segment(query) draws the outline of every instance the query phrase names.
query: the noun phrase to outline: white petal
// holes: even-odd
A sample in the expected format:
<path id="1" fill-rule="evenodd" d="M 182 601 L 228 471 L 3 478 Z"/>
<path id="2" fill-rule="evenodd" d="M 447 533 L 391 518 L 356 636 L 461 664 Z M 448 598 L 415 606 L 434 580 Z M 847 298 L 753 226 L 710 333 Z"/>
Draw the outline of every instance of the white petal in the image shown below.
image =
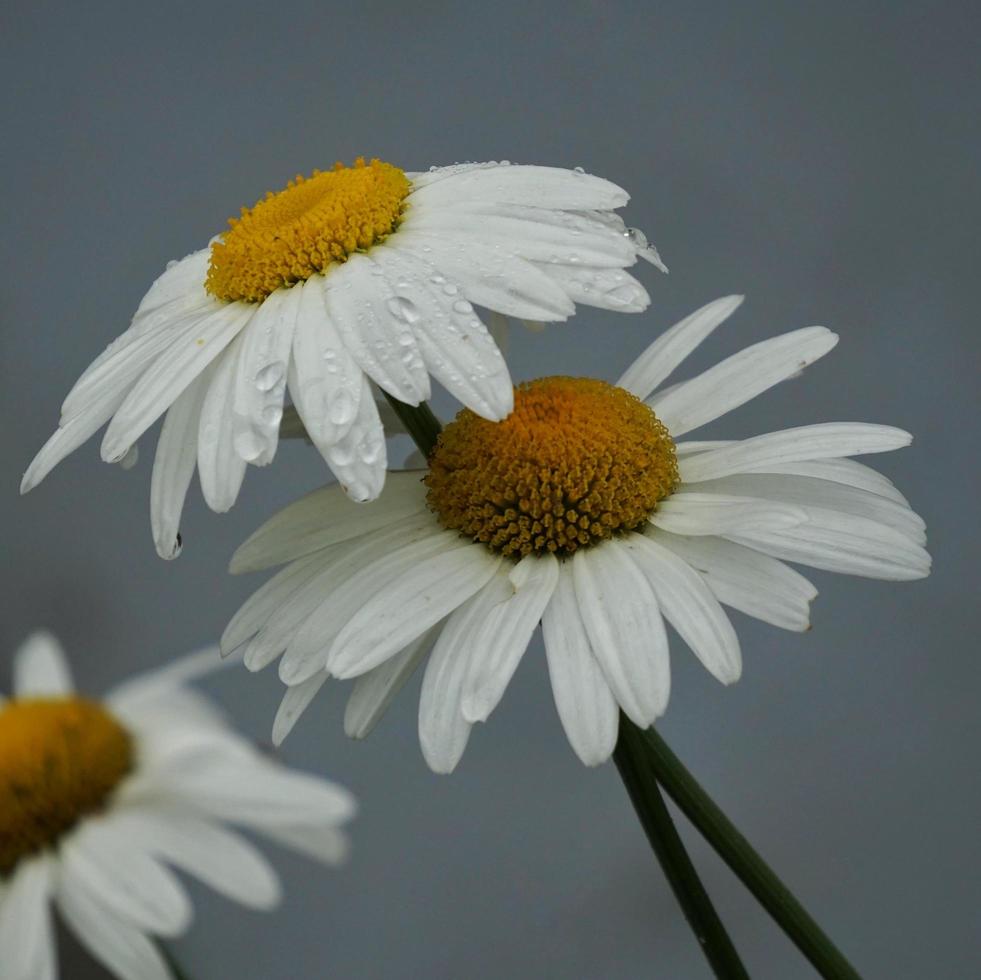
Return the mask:
<path id="1" fill-rule="evenodd" d="M 574 303 L 621 312 L 641 312 L 649 306 L 650 298 L 646 290 L 638 280 L 621 269 L 610 269 L 591 266 L 535 263 L 536 267 L 559 285 Z"/>
<path id="2" fill-rule="evenodd" d="M 58 906 L 66 922 L 79 940 L 89 949 L 93 956 L 107 966 L 120 980 L 172 980 L 172 975 L 156 946 L 139 930 L 107 909 L 84 879 L 71 874 L 62 874 L 57 895 Z"/>
<path id="3" fill-rule="evenodd" d="M 647 402 L 675 438 L 725 414 L 779 383 L 795 375 L 831 350 L 838 341 L 837 335 L 823 327 L 808 327 L 761 342 L 743 350 L 663 395 L 656 395 Z"/>
<path id="4" fill-rule="evenodd" d="M 812 477 L 871 492 L 908 507 L 909 503 L 905 497 L 888 478 L 866 465 L 850 459 L 826 459 L 769 465 L 765 472 L 786 474 L 805 477 Z"/>
<path id="5" fill-rule="evenodd" d="M 434 269 L 402 252 L 384 245 L 372 250 L 372 257 L 389 279 L 396 297 L 395 304 L 401 315 L 412 327 L 427 369 L 451 394 L 483 417 L 497 421 L 505 417 L 513 410 L 513 386 L 503 357 L 470 303 L 461 297 L 455 285 L 453 294 L 447 294 L 439 284 L 432 282 Z"/>
<path id="6" fill-rule="evenodd" d="M 667 637 L 656 598 L 647 579 L 615 539 L 594 547 L 576 551 L 572 560 L 573 581 L 583 623 L 593 651 L 613 694 L 624 711 L 638 726 L 646 729 L 666 709 L 670 688 L 670 669 Z"/>
<path id="7" fill-rule="evenodd" d="M 455 769 L 466 747 L 471 727 L 462 714 L 463 687 L 473 662 L 470 638 L 493 604 L 499 600 L 498 590 L 491 586 L 479 590 L 450 615 L 434 647 L 427 664 L 422 684 L 418 719 L 420 744 L 427 763 L 435 773 L 450 773 Z"/>
<path id="8" fill-rule="evenodd" d="M 455 240 L 449 241 L 437 236 L 406 231 L 391 237 L 388 243 L 393 249 L 423 259 L 438 269 L 439 278 L 447 281 L 435 283 L 445 290 L 457 286 L 461 289 L 461 298 L 509 316 L 545 321 L 564 320 L 574 313 L 574 305 L 561 287 L 532 264 L 509 251 L 497 250 L 474 241 Z"/>
<path id="9" fill-rule="evenodd" d="M 803 508 L 740 496 L 710 493 L 690 492 L 684 489 L 659 503 L 649 520 L 656 527 L 679 534 L 694 535 L 721 534 L 752 528 L 782 528 L 801 523 L 808 518 Z"/>
<path id="10" fill-rule="evenodd" d="M 429 380 L 411 327 L 400 314 L 400 307 L 390 285 L 380 269 L 367 255 L 354 254 L 345 263 L 323 279 L 324 298 L 328 316 L 336 326 L 348 351 L 361 367 L 380 387 L 407 404 L 416 405 L 430 397 Z"/>
<path id="11" fill-rule="evenodd" d="M 203 495 L 210 508 L 219 513 L 227 512 L 235 503 L 243 481 L 247 464 L 235 450 L 233 434 L 234 418 L 233 404 L 236 376 L 240 368 L 240 356 L 243 342 L 241 333 L 231 343 L 205 374 L 210 374 L 200 413 L 197 446 L 199 478 Z"/>
<path id="12" fill-rule="evenodd" d="M 189 873 L 222 895 L 250 908 L 265 910 L 273 908 L 279 903 L 281 895 L 278 879 L 270 864 L 254 846 L 239 835 L 214 822 L 172 807 L 163 808 L 158 804 L 154 807 L 132 808 L 118 814 L 115 819 L 146 851 Z"/>
<path id="13" fill-rule="evenodd" d="M 719 537 L 684 537 L 653 529 L 650 534 L 658 543 L 674 552 L 703 576 L 708 586 L 719 601 L 748 615 L 784 629 L 802 632 L 810 628 L 809 611 L 811 602 L 817 595 L 817 589 L 804 577 L 778 560 Z"/>
<path id="14" fill-rule="evenodd" d="M 322 672 L 293 687 L 287 689 L 275 716 L 272 731 L 272 741 L 274 746 L 280 746 L 328 678 L 327 674 Z"/>
<path id="15" fill-rule="evenodd" d="M 20 861 L 11 875 L 0 888 L 0 947 L 4 980 L 55 980 L 56 943 L 53 933 L 49 905 L 51 886 L 51 871 L 48 858 L 44 856 Z"/>
<path id="16" fill-rule="evenodd" d="M 318 553 L 289 564 L 265 583 L 245 601 L 230 620 L 221 637 L 220 644 L 222 656 L 227 656 L 261 630 L 271 617 L 276 614 L 293 595 L 324 569 L 324 556 Z"/>
<path id="17" fill-rule="evenodd" d="M 841 422 L 818 424 L 782 430 L 746 439 L 728 446 L 679 460 L 682 482 L 690 483 L 713 479 L 736 473 L 759 471 L 771 466 L 787 463 L 890 451 L 909 445 L 912 439 L 909 433 L 893 427 L 878 424 Z"/>
<path id="18" fill-rule="evenodd" d="M 53 634 L 43 630 L 32 633 L 17 650 L 14 660 L 12 686 L 14 695 L 21 698 L 26 697 L 64 696 L 73 692 L 74 688 L 68 663 L 60 644 Z"/>
<path id="19" fill-rule="evenodd" d="M 431 648 L 441 627 L 437 625 L 412 642 L 403 650 L 375 668 L 358 677 L 347 702 L 344 719 L 344 731 L 349 737 L 360 739 L 366 737 L 375 726 L 399 691 Z"/>
<path id="20" fill-rule="evenodd" d="M 671 327 L 660 336 L 638 357 L 617 382 L 617 386 L 626 389 L 641 399 L 646 399 L 703 340 L 733 313 L 743 302 L 744 296 L 733 295 L 717 299 L 697 310 Z"/>
<path id="21" fill-rule="evenodd" d="M 362 371 L 346 348 L 336 325 L 327 313 L 321 283 L 316 279 L 293 287 L 300 297 L 290 365 L 289 388 L 296 408 L 312 441 L 322 453 L 348 431 L 356 417 L 362 390 Z"/>
<path id="22" fill-rule="evenodd" d="M 60 851 L 65 876 L 85 879 L 88 887 L 113 914 L 143 930 L 162 935 L 175 936 L 187 929 L 192 917 L 191 905 L 183 887 L 172 873 L 146 852 L 139 842 L 127 833 L 125 825 L 118 824 L 111 817 L 87 821 L 66 839 Z"/>
<path id="23" fill-rule="evenodd" d="M 894 528 L 919 544 L 925 543 L 925 522 L 907 506 L 873 493 L 826 480 L 792 475 L 767 473 L 763 474 L 741 474 L 698 483 L 699 492 L 722 493 L 765 499 L 807 508 L 817 507 L 867 518 Z"/>
<path id="24" fill-rule="evenodd" d="M 323 577 L 314 580 L 308 589 L 317 592 L 316 604 L 300 628 L 294 632 L 279 667 L 280 678 L 287 684 L 298 684 L 325 668 L 336 673 L 329 659 L 332 644 L 349 621 L 358 616 L 365 604 L 397 587 L 400 578 L 416 576 L 416 565 L 458 546 L 460 540 L 454 533 L 442 530 L 427 516 L 413 523 L 379 532 L 359 541 L 331 562 Z M 409 642 L 409 638 L 392 648 L 386 656 L 395 653 Z M 297 601 L 307 607 L 307 596 L 299 596 Z"/>
<path id="25" fill-rule="evenodd" d="M 115 707 L 130 707 L 139 701 L 160 699 L 168 700 L 176 695 L 195 694 L 186 686 L 226 667 L 229 661 L 223 661 L 216 645 L 210 644 L 166 663 L 131 675 L 107 694 L 107 701 Z M 215 707 L 208 713 L 212 719 L 220 720 L 224 717 Z"/>
<path id="26" fill-rule="evenodd" d="M 293 770 L 289 770 L 257 758 L 250 764 L 235 765 L 219 760 L 209 766 L 168 773 L 165 788 L 200 810 L 243 825 L 260 829 L 270 826 L 306 823 L 317 825 L 344 823 L 354 815 L 356 806 L 353 796 L 345 789 L 324 779 Z"/>
<path id="27" fill-rule="evenodd" d="M 501 599 L 489 609 L 483 621 L 475 625 L 470 640 L 473 667 L 463 689 L 462 712 L 468 722 L 484 722 L 499 702 L 524 653 L 554 591 L 559 574 L 559 561 L 551 554 L 526 556 L 510 569 L 499 571 L 496 578 L 503 592 Z"/>
<path id="28" fill-rule="evenodd" d="M 246 461 L 261 466 L 271 462 L 276 451 L 294 332 L 303 291 L 281 288 L 267 296 L 242 332 L 239 367 L 235 377 L 232 404 L 234 414 L 233 437 L 236 452 Z"/>
<path id="29" fill-rule="evenodd" d="M 633 264 L 637 260 L 633 246 L 625 236 L 611 233 L 607 227 L 577 215 L 538 208 L 509 208 L 505 206 L 484 207 L 478 208 L 423 208 L 409 212 L 400 230 L 419 232 L 453 240 L 474 240 L 496 247 L 505 248 L 526 259 L 542 263 L 581 264 L 602 268 L 622 268 Z"/>
<path id="30" fill-rule="evenodd" d="M 490 580 L 502 560 L 481 546 L 467 543 L 417 563 L 410 574 L 370 597 L 341 630 L 332 643 L 328 658 L 328 670 L 340 678 L 353 677 L 377 665 L 394 654 L 455 609 Z"/>
<path id="31" fill-rule="evenodd" d="M 152 533 L 158 555 L 166 560 L 179 556 L 181 548 L 179 532 L 181 516 L 187 491 L 196 466 L 200 416 L 211 373 L 206 371 L 179 396 L 167 412 L 157 445 L 151 480 L 150 504 Z"/>
<path id="32" fill-rule="evenodd" d="M 346 860 L 350 847 L 346 833 L 334 827 L 319 825 L 277 825 L 262 827 L 263 834 L 278 843 L 299 853 L 328 865 L 336 865 Z"/>
<path id="33" fill-rule="evenodd" d="M 434 182 L 419 181 L 408 199 L 414 207 L 452 205 L 462 201 L 478 201 L 499 202 L 537 207 L 571 210 L 612 210 L 624 206 L 630 198 L 627 192 L 607 180 L 582 172 L 551 167 L 501 164 L 497 166 L 477 167 L 460 170 Z"/>
<path id="34" fill-rule="evenodd" d="M 122 458 L 131 446 L 164 412 L 184 389 L 219 355 L 250 319 L 254 311 L 250 304 L 237 303 L 221 307 L 184 327 L 172 337 L 166 349 L 146 371 L 129 393 L 107 429 L 102 445 L 102 458 L 109 463 Z"/>
<path id="35" fill-rule="evenodd" d="M 140 320 L 153 310 L 189 295 L 208 295 L 204 287 L 210 262 L 211 250 L 210 246 L 189 254 L 181 259 L 167 264 L 167 268 L 153 283 L 142 299 L 134 316 L 134 320 Z"/>
<path id="36" fill-rule="evenodd" d="M 367 376 L 362 375 L 361 380 L 362 391 L 359 400 L 356 415 L 349 429 L 332 444 L 317 446 L 344 492 L 353 500 L 363 503 L 374 500 L 381 494 L 384 484 L 387 465 L 387 451 L 384 433 Z"/>
<path id="37" fill-rule="evenodd" d="M 817 508 L 809 508 L 809 521 L 796 527 L 770 531 L 756 530 L 726 536 L 775 557 L 835 572 L 889 580 L 910 580 L 924 577 L 930 573 L 931 559 L 925 550 L 900 532 L 868 519 Z"/>
<path id="38" fill-rule="evenodd" d="M 617 742 L 619 709 L 594 655 L 581 617 L 576 599 L 571 565 L 567 562 L 562 565 L 554 594 L 544 613 L 542 624 L 549 672 L 554 699 L 561 722 L 571 745 L 583 763 L 590 766 L 598 765 L 609 758 Z"/>
<path id="39" fill-rule="evenodd" d="M 315 490 L 284 508 L 260 527 L 237 549 L 230 562 L 230 571 L 234 574 L 263 569 L 298 558 L 331 545 L 399 522 L 424 511 L 426 490 L 418 472 L 407 471 L 389 474 L 386 488 L 380 498 L 367 504 L 357 504 L 347 499 L 339 486 L 332 485 Z"/>
<path id="40" fill-rule="evenodd" d="M 712 675 L 726 685 L 739 680 L 742 663 L 738 638 L 727 616 L 698 572 L 672 552 L 643 534 L 631 534 L 618 541 L 630 554 L 647 578 L 664 616 Z"/>

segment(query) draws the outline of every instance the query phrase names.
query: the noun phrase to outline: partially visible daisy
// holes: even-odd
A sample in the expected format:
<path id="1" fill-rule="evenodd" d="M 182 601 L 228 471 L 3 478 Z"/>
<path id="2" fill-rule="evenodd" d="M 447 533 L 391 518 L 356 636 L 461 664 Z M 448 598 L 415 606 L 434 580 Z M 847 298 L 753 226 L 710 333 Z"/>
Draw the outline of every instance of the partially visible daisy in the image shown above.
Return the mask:
<path id="1" fill-rule="evenodd" d="M 253 909 L 271 909 L 280 899 L 280 887 L 274 870 L 254 846 L 225 824 L 239 824 L 330 865 L 343 859 L 347 842 L 340 826 L 354 814 L 354 800 L 346 790 L 323 779 L 289 770 L 264 756 L 229 728 L 213 704 L 185 683 L 210 669 L 218 655 L 211 649 L 125 683 L 100 702 L 75 693 L 68 667 L 57 641 L 47 633 L 35 633 L 14 657 L 13 699 L 0 701 L 0 974 L 6 980 L 53 980 L 58 974 L 51 904 L 74 934 L 111 972 L 125 980 L 163 980 L 172 976 L 152 938 L 177 936 L 190 925 L 193 909 L 173 867 L 191 874 L 229 898 Z"/>
<path id="2" fill-rule="evenodd" d="M 417 405 L 430 396 L 430 374 L 464 404 L 486 419 L 503 419 L 512 409 L 512 387 L 506 364 L 474 306 L 502 316 L 537 322 L 566 320 L 577 303 L 626 312 L 641 312 L 650 302 L 644 287 L 624 270 L 642 257 L 663 269 L 656 251 L 614 212 L 629 200 L 624 189 L 578 170 L 496 163 L 455 165 L 411 174 L 385 162 L 358 162 L 300 178 L 248 209 L 206 248 L 169 265 L 143 298 L 130 326 L 85 371 L 63 403 L 60 425 L 23 475 L 22 493 L 36 486 L 55 465 L 108 422 L 101 453 L 107 462 L 131 461 L 137 440 L 166 412 L 152 475 L 151 514 L 155 545 L 163 558 L 179 553 L 179 521 L 187 488 L 197 465 L 204 497 L 213 511 L 227 511 L 237 499 L 247 464 L 267 465 L 275 456 L 286 387 L 309 435 L 351 498 L 364 502 L 379 495 L 386 470 L 385 440 L 368 379 L 405 404 Z"/>
<path id="3" fill-rule="evenodd" d="M 645 729 L 667 708 L 670 682 L 666 619 L 716 678 L 727 685 L 741 676 L 740 642 L 721 603 L 788 630 L 806 630 L 815 587 L 784 561 L 850 574 L 897 580 L 924 577 L 930 569 L 923 522 L 886 478 L 848 457 L 897 449 L 911 442 L 908 432 L 882 425 L 846 422 L 809 425 L 731 442 L 682 442 L 678 439 L 797 373 L 832 349 L 838 337 L 823 327 L 807 327 L 751 346 L 690 380 L 653 393 L 695 347 L 735 310 L 742 298 L 728 296 L 702 308 L 660 336 L 614 385 L 593 379 L 550 377 L 518 386 L 512 415 L 495 424 L 465 409 L 444 429 L 423 473 L 391 474 L 383 496 L 369 505 L 346 504 L 335 487 L 318 490 L 278 513 L 240 548 L 231 562 L 233 572 L 289 564 L 247 601 L 224 631 L 223 651 L 245 645 L 245 665 L 257 670 L 281 655 L 278 674 L 289 687 L 274 726 L 274 740 L 281 740 L 327 677 L 357 678 L 344 721 L 349 735 L 364 737 L 418 663 L 427 660 L 418 717 L 423 754 L 434 771 L 451 772 L 464 752 L 472 724 L 489 718 L 541 621 L 555 702 L 569 741 L 583 762 L 596 765 L 609 757 L 617 739 L 619 709 Z"/>

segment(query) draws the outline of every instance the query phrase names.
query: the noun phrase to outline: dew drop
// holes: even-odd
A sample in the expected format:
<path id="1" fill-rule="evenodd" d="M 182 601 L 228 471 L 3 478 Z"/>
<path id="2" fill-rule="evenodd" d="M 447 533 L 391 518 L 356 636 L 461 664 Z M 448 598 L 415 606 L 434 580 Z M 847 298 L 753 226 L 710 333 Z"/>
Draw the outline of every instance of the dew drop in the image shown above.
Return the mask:
<path id="1" fill-rule="evenodd" d="M 267 392 L 271 390 L 285 377 L 286 365 L 280 361 L 276 361 L 267 365 L 258 371 L 255 377 L 255 384 L 259 391 L 263 392 Z"/>

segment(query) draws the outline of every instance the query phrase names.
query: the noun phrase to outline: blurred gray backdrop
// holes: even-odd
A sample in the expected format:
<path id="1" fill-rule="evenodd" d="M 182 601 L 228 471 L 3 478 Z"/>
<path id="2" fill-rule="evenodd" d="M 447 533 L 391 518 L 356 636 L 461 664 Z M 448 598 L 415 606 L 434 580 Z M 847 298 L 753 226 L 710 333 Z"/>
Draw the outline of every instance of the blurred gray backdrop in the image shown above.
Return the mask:
<path id="1" fill-rule="evenodd" d="M 224 574 L 232 548 L 278 507 L 325 480 L 326 468 L 304 444 L 284 444 L 272 468 L 250 471 L 238 507 L 219 518 L 191 490 L 183 557 L 168 565 L 154 556 L 147 519 L 152 436 L 131 473 L 99 463 L 97 439 L 68 459 L 27 499 L 16 496 L 21 473 L 56 423 L 61 400 L 82 368 L 121 330 L 164 262 L 201 246 L 231 215 L 296 174 L 366 153 L 412 169 L 476 158 L 580 166 L 619 182 L 633 194 L 625 217 L 651 234 L 672 272 L 642 271 L 654 304 L 638 318 L 588 311 L 542 334 L 514 333 L 509 360 L 516 379 L 548 373 L 593 373 L 612 380 L 661 329 L 718 294 L 747 292 L 746 306 L 692 359 L 691 372 L 768 335 L 818 322 L 841 333 L 841 345 L 822 363 L 713 427 L 723 438 L 821 420 L 883 420 L 915 432 L 912 449 L 875 459 L 927 518 L 936 572 L 925 583 L 891 584 L 813 573 L 820 590 L 809 635 L 791 635 L 735 615 L 747 662 L 740 684 L 724 690 L 675 641 L 673 698 L 660 730 L 869 979 L 979 976 L 978 752 L 977 432 L 978 6 L 967 3 L 419 3 L 34 3 L 5 6 L 0 59 L 3 99 L 2 565 L 1 682 L 6 685 L 10 652 L 33 626 L 53 627 L 73 653 L 77 677 L 92 691 L 216 637 L 237 605 L 263 580 Z M 323 694 L 284 747 L 286 760 L 345 782 L 363 801 L 350 864 L 333 874 L 282 853 L 275 856 L 289 887 L 280 913 L 249 914 L 196 888 L 198 920 L 175 950 L 193 978 L 703 978 L 709 973 L 648 850 L 612 765 L 587 771 L 570 752 L 555 714 L 538 639 L 488 726 L 478 730 L 456 775 L 438 778 L 425 768 L 416 739 L 417 681 L 365 744 L 343 737 L 341 685 Z M 702 842 L 685 834 L 754 977 L 793 980 L 813 973 Z M 246 732 L 265 740 L 281 688 L 275 676 L 235 669 L 207 682 Z M 103 976 L 70 941 L 63 944 L 64 977 Z"/>

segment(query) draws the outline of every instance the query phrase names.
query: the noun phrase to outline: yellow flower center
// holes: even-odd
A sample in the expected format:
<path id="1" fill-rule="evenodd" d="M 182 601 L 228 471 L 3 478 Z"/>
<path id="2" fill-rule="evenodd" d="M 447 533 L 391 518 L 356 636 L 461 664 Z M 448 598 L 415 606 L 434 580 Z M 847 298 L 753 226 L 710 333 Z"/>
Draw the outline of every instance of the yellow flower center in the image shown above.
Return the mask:
<path id="1" fill-rule="evenodd" d="M 515 389 L 515 410 L 502 422 L 487 421 L 466 408 L 443 430 L 429 462 L 427 502 L 445 527 L 458 530 L 501 554 L 517 558 L 532 553 L 550 552 L 563 556 L 641 525 L 680 481 L 674 444 L 667 430 L 647 405 L 625 390 L 594 379 L 551 377 L 522 384 Z"/>
<path id="2" fill-rule="evenodd" d="M 229 219 L 230 230 L 212 244 L 210 265 L 205 288 L 219 300 L 259 302 L 274 291 L 325 271 L 330 264 L 344 261 L 353 252 L 365 250 L 389 236 L 400 223 L 411 184 L 402 170 L 379 160 L 358 158 L 352 168 L 337 163 L 332 171 L 316 171 L 308 178 L 299 175 L 278 193 L 269 193 L 251 209 L 243 208 L 239 219 Z"/>
<path id="3" fill-rule="evenodd" d="M 52 845 L 81 818 L 102 808 L 116 786 L 133 766 L 133 746 L 128 732 L 99 704 L 77 697 L 15 700 L 0 710 L 0 877 L 11 871 L 21 858 Z"/>

